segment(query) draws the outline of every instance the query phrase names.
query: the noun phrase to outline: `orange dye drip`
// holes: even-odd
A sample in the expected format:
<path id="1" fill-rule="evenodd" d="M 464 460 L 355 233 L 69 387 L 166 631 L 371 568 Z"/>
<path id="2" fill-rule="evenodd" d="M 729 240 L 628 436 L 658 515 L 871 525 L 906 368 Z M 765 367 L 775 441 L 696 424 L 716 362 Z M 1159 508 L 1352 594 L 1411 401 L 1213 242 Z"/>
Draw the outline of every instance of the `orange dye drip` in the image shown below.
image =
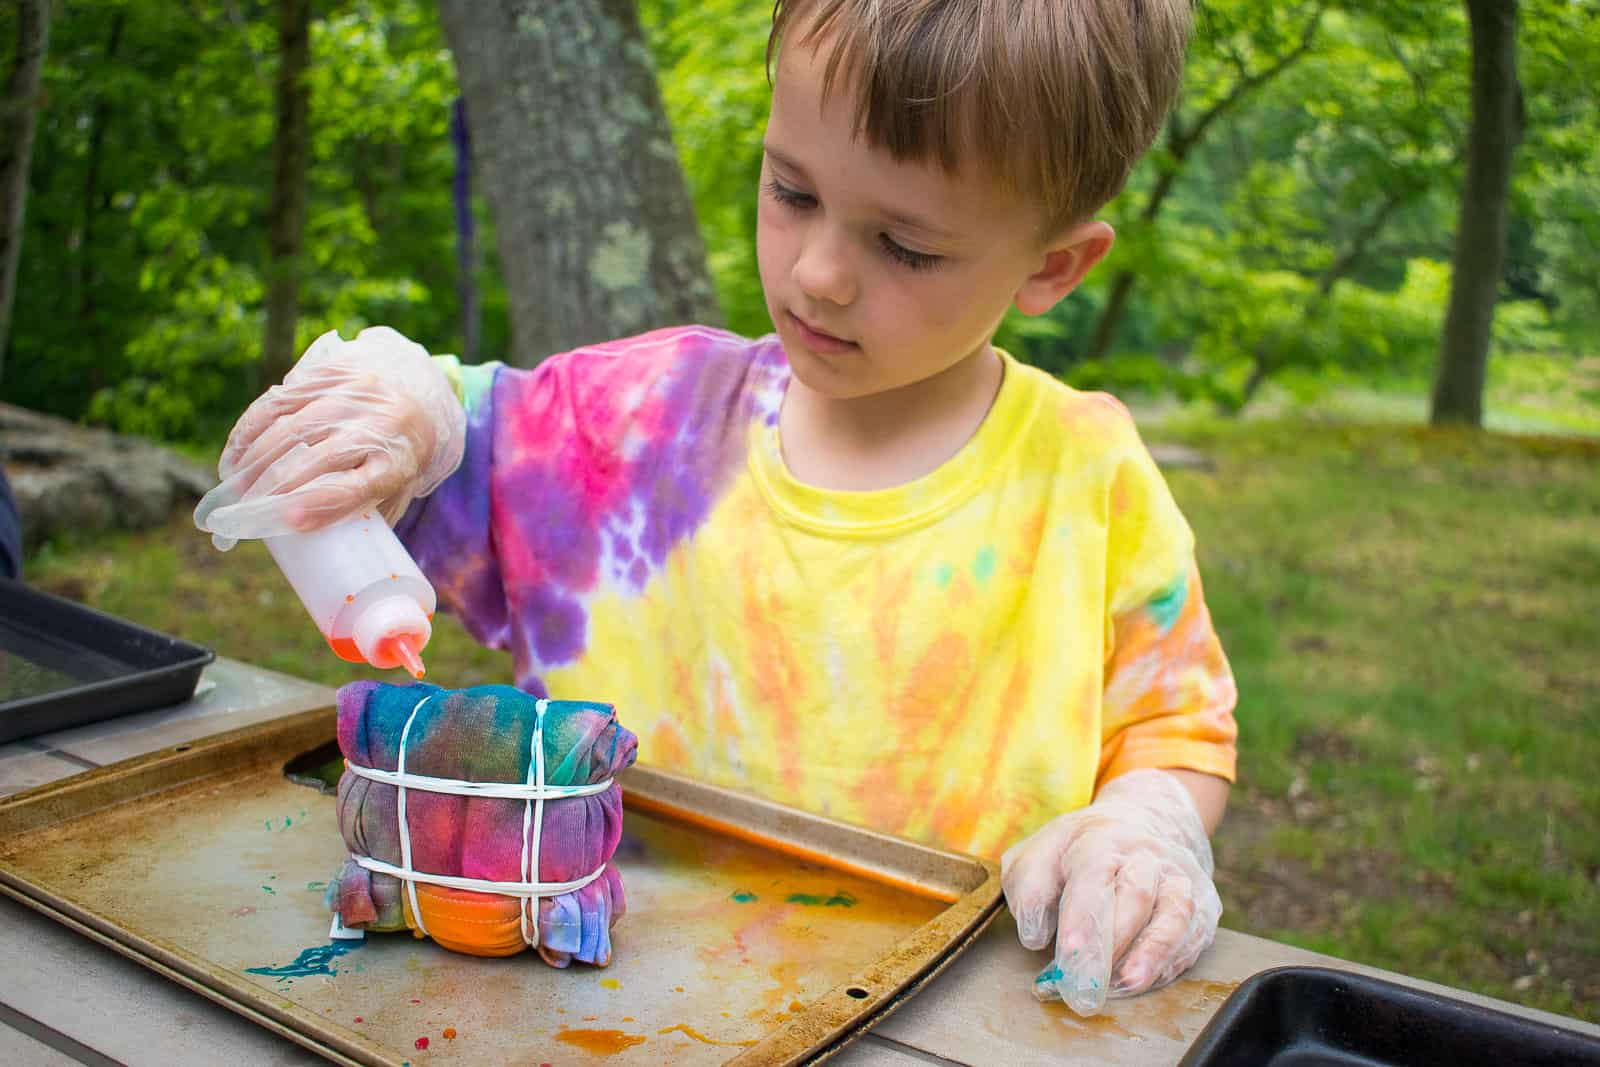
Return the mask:
<path id="1" fill-rule="evenodd" d="M 604 1030 L 598 1029 L 570 1029 L 558 1032 L 555 1036 L 558 1041 L 590 1052 L 608 1055 L 614 1054 L 643 1043 L 647 1040 L 644 1036 L 631 1034 L 615 1029 Z"/>
<path id="2" fill-rule="evenodd" d="M 663 1035 L 675 1032 L 680 1032 L 696 1041 L 709 1045 L 723 1046 L 749 1047 L 758 1043 L 754 1040 L 734 1041 L 718 1040 L 706 1036 L 686 1024 L 679 1024 L 659 1030 L 659 1034 Z"/>
<path id="3" fill-rule="evenodd" d="M 776 850 L 799 860 L 845 872 L 920 897 L 946 903 L 961 901 L 961 894 L 945 887 L 907 880 L 791 841 L 765 835 L 740 825 L 648 797 L 624 790 L 624 809 L 638 811 L 685 823 L 754 844 L 762 848 Z"/>

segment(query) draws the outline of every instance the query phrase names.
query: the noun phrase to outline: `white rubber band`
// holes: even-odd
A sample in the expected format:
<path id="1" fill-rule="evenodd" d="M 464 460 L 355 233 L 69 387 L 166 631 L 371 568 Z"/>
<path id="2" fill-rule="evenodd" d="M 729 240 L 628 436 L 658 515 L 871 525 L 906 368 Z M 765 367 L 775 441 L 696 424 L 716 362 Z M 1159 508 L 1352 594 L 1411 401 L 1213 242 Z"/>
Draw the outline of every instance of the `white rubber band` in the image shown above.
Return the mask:
<path id="1" fill-rule="evenodd" d="M 522 832 L 521 872 L 525 881 L 536 882 L 538 878 L 538 862 L 541 855 L 541 842 L 545 783 L 545 769 L 543 743 L 543 721 L 549 702 L 543 698 L 536 700 L 534 729 L 531 744 L 528 785 L 538 787 L 530 799 L 526 799 Z M 537 949 L 539 945 L 538 912 L 539 895 L 534 895 L 525 899 L 519 910 L 519 924 L 524 941 L 532 948 Z M 529 825 L 531 820 L 532 826 L 531 870 Z"/>
<path id="2" fill-rule="evenodd" d="M 407 809 L 407 788 L 402 784 L 397 786 L 397 817 L 401 847 L 402 867 L 407 871 L 413 871 Z M 404 778 L 406 749 L 409 732 L 422 705 L 431 698 L 431 694 L 415 704 L 403 728 L 397 755 L 397 772 Z M 405 883 L 413 916 L 419 932 L 424 936 L 429 935 L 422 917 L 416 894 L 414 877 L 407 877 Z"/>
<path id="3" fill-rule="evenodd" d="M 396 878 L 453 888 L 520 897 L 549 897 L 577 891 L 597 880 L 604 872 L 605 866 L 581 878 L 562 883 L 506 882 L 427 873 L 398 867 L 365 855 L 356 855 L 351 858 L 359 865 L 371 871 L 392 876 Z"/>
<path id="4" fill-rule="evenodd" d="M 531 948 L 539 948 L 537 909 L 539 899 L 577 891 L 597 880 L 605 872 L 605 864 L 584 877 L 566 882 L 546 883 L 537 881 L 545 800 L 596 795 L 610 789 L 613 779 L 584 785 L 552 786 L 546 784 L 543 744 L 543 721 L 550 701 L 538 699 L 526 783 L 473 782 L 405 773 L 405 761 L 409 732 L 421 707 L 435 694 L 428 695 L 414 706 L 402 730 L 394 773 L 345 761 L 346 769 L 357 776 L 394 787 L 397 791 L 397 815 L 402 861 L 398 867 L 366 855 L 351 853 L 351 858 L 362 868 L 404 880 L 414 922 L 420 935 L 429 936 L 419 906 L 415 887 L 418 882 L 446 887 L 525 898 L 519 910 L 519 925 L 524 940 Z M 406 798 L 408 788 L 441 794 L 524 800 L 520 869 L 523 881 L 507 882 L 421 872 L 413 868 Z"/>
<path id="5" fill-rule="evenodd" d="M 613 779 L 590 784 L 561 786 L 546 785 L 541 788 L 532 783 L 479 782 L 426 776 L 412 773 L 402 774 L 356 764 L 346 760 L 344 767 L 353 774 L 377 782 L 398 787 L 402 786 L 428 792 L 473 797 L 513 799 L 533 799 L 537 793 L 552 799 L 595 795 L 610 789 Z"/>

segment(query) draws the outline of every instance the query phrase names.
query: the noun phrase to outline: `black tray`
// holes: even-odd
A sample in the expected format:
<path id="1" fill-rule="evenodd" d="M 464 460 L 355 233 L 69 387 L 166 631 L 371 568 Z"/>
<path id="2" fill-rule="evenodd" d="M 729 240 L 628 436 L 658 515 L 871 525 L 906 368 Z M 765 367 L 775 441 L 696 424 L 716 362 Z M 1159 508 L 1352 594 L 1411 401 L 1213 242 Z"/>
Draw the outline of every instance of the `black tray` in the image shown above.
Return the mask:
<path id="1" fill-rule="evenodd" d="M 1514 1067 L 1518 1065 L 1600 1066 L 1600 1039 L 1472 1004 L 1361 975 L 1315 967 L 1283 967 L 1262 972 L 1245 981 L 1222 1006 L 1184 1056 L 1178 1067 L 1434 1067 Z"/>
<path id="2" fill-rule="evenodd" d="M 150 630 L 8 579 L 0 579 L 0 742 L 183 702 L 192 696 L 203 668 L 215 658 L 212 650 Z"/>

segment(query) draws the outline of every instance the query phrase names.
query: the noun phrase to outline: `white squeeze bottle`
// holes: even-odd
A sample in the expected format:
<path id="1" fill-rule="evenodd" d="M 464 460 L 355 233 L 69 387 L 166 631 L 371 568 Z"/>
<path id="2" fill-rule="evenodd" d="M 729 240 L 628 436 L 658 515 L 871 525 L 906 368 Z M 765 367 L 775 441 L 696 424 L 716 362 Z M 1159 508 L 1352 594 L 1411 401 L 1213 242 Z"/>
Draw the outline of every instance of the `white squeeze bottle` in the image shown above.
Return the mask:
<path id="1" fill-rule="evenodd" d="M 421 653 L 431 636 L 431 621 L 436 605 L 436 593 L 376 508 L 316 531 L 264 538 L 264 543 L 334 651 L 342 659 L 385 669 L 404 667 L 417 679 L 424 675 Z"/>

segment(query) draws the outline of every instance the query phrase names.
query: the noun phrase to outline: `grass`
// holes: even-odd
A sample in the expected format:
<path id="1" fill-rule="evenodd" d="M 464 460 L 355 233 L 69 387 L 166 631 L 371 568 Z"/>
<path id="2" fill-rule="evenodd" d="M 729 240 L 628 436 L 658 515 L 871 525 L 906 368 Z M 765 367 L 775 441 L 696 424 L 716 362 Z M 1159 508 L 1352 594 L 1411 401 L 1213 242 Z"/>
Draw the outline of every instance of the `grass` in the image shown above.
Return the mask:
<path id="1" fill-rule="evenodd" d="M 1172 486 L 1198 534 L 1208 599 L 1241 685 L 1241 783 L 1217 842 L 1218 878 L 1230 927 L 1586 1019 L 1600 1016 L 1600 604 L 1600 441 L 1428 431 L 1398 424 L 1167 421 L 1152 436 L 1191 444 L 1215 460 L 1212 472 L 1175 471 Z M 224 654 L 334 685 L 373 673 L 334 659 L 258 544 L 220 556 L 180 518 L 164 529 L 47 546 L 27 562 L 34 583 L 140 622 L 210 644 Z M 480 649 L 450 620 L 442 619 L 428 659 L 436 674 L 460 686 L 510 677 L 507 657 Z"/>
<path id="2" fill-rule="evenodd" d="M 1600 1018 L 1600 624 L 1594 592 L 1600 576 L 1600 441 L 1505 437 L 1394 426 L 1199 423 L 1167 425 L 1161 433 L 1210 454 L 1214 471 L 1174 473 L 1172 487 L 1197 532 L 1209 601 L 1239 679 L 1242 787 L 1216 844 L 1228 926 L 1590 1020 Z"/>

